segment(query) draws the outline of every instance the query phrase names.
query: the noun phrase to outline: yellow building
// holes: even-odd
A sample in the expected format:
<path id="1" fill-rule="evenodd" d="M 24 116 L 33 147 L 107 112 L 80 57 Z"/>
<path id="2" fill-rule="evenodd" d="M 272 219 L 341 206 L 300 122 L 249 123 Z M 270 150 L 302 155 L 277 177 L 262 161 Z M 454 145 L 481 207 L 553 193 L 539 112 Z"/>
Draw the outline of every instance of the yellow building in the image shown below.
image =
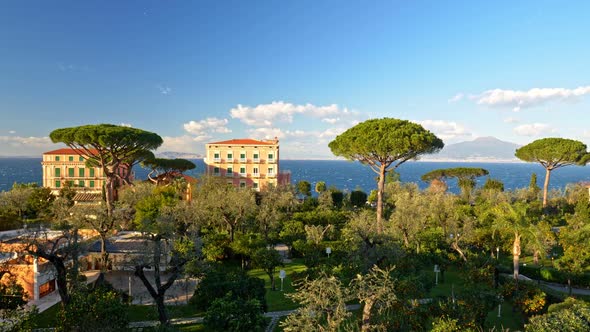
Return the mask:
<path id="1" fill-rule="evenodd" d="M 286 172 L 280 172 L 279 155 L 279 142 L 276 138 L 272 140 L 234 139 L 225 141 L 206 143 L 206 156 L 204 160 L 206 165 L 206 174 L 225 178 L 228 184 L 243 188 L 252 188 L 256 190 L 260 190 L 269 186 L 284 185 L 290 183 L 290 173 Z"/>
<path id="2" fill-rule="evenodd" d="M 101 193 L 105 178 L 102 168 L 98 167 L 87 167 L 85 164 L 85 158 L 77 153 L 75 149 L 65 148 L 43 153 L 42 167 L 43 171 L 43 186 L 51 189 L 53 194 L 58 194 L 60 189 L 67 185 L 80 192 L 91 193 Z"/>

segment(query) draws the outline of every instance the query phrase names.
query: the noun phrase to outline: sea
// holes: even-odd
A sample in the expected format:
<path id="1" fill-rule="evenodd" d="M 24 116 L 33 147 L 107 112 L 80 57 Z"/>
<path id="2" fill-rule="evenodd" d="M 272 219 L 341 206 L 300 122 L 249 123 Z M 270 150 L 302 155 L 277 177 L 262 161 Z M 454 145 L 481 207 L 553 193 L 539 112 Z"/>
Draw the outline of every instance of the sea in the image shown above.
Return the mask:
<path id="1" fill-rule="evenodd" d="M 368 167 L 358 162 L 339 160 L 280 160 L 280 171 L 290 171 L 292 184 L 304 180 L 310 182 L 313 189 L 318 181 L 324 181 L 328 187 L 333 186 L 343 191 L 348 192 L 359 189 L 368 193 L 377 187 L 376 179 L 378 175 Z M 413 182 L 418 184 L 420 188 L 425 188 L 429 185 L 419 179 L 422 175 L 435 169 L 458 167 L 474 167 L 483 168 L 489 171 L 489 177 L 503 181 L 506 190 L 528 187 L 532 173 L 537 173 L 538 185 L 542 186 L 546 171 L 537 163 L 445 162 L 411 161 L 403 164 L 397 170 L 403 182 Z M 41 184 L 42 178 L 41 158 L 0 158 L 0 191 L 8 191 L 14 183 L 28 183 L 35 182 Z M 550 189 L 564 190 L 568 184 L 573 184 L 579 182 L 590 182 L 590 167 L 569 166 L 554 170 L 551 174 Z M 203 160 L 193 160 L 197 167 L 185 174 L 198 177 L 204 173 L 205 167 Z M 138 166 L 134 169 L 136 179 L 147 179 L 148 170 Z M 450 192 L 459 192 L 456 182 L 452 180 L 448 182 Z M 482 177 L 477 180 L 479 186 L 483 185 L 487 177 Z"/>

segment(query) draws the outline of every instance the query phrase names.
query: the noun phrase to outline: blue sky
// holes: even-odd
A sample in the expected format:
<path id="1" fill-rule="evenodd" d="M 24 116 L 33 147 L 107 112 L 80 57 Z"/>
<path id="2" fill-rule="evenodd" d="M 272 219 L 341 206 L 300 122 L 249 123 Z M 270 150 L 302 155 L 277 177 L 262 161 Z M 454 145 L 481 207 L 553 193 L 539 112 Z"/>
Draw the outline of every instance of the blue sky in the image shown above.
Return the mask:
<path id="1" fill-rule="evenodd" d="M 35 155 L 55 147 L 46 136 L 54 129 L 92 123 L 125 124 L 159 133 L 166 141 L 159 151 L 204 152 L 204 142 L 246 137 L 263 138 L 280 137 L 283 158 L 333 158 L 327 145 L 340 132 L 367 118 L 394 117 L 418 122 L 441 137 L 448 144 L 488 135 L 523 145 L 540 137 L 560 136 L 590 142 L 589 108 L 590 102 L 589 1 L 251 1 L 216 1 L 0 1 L 0 155 Z"/>

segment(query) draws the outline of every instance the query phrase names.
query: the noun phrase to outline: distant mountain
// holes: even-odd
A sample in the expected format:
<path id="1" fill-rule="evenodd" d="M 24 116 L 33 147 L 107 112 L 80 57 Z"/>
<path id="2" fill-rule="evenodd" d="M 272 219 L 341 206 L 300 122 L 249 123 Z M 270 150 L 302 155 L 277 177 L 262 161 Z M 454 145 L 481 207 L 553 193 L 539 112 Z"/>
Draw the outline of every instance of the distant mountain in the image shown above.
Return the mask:
<path id="1" fill-rule="evenodd" d="M 502 162 L 516 162 L 520 160 L 514 156 L 515 150 L 521 146 L 514 143 L 499 140 L 494 137 L 481 137 L 474 140 L 447 145 L 437 154 L 425 156 L 421 160 L 442 161 L 456 161 L 479 162 L 491 162 L 495 161 Z"/>
<path id="2" fill-rule="evenodd" d="M 201 159 L 205 156 L 198 154 L 179 152 L 166 151 L 164 152 L 158 152 L 154 155 L 159 158 L 176 159 L 176 158 L 187 159 Z"/>

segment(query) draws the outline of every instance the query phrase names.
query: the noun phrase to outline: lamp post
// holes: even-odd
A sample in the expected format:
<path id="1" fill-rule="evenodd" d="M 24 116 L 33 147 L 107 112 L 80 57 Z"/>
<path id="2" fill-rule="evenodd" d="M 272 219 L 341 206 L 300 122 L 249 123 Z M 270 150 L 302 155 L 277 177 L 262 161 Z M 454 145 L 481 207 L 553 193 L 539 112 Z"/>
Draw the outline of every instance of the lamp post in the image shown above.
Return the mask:
<path id="1" fill-rule="evenodd" d="M 281 286 L 280 290 L 282 293 L 283 289 L 283 286 L 284 280 L 286 276 L 286 271 L 284 270 L 280 270 L 279 275 L 279 277 L 281 281 Z"/>
<path id="2" fill-rule="evenodd" d="M 331 252 L 332 252 L 331 247 L 327 247 L 326 249 L 326 253 L 329 259 Z"/>
<path id="3" fill-rule="evenodd" d="M 499 247 L 496 248 L 497 254 L 497 256 L 496 257 L 499 262 Z"/>
<path id="4" fill-rule="evenodd" d="M 438 275 L 440 271 L 439 265 L 435 264 L 434 266 L 435 278 L 435 285 L 438 285 Z"/>

